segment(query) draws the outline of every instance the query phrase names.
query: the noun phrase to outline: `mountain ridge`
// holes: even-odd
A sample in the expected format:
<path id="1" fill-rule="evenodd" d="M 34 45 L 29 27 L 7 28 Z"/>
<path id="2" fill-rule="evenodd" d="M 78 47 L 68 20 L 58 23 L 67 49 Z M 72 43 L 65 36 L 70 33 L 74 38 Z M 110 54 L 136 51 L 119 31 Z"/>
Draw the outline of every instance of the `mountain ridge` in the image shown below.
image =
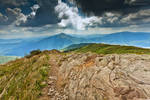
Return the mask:
<path id="1" fill-rule="evenodd" d="M 145 33 L 141 34 L 141 32 L 118 32 L 120 33 L 116 33 L 104 35 L 103 36 L 101 35 L 86 36 L 82 37 L 84 36 L 78 37 L 80 36 L 74 36 L 63 33 L 57 34 L 52 36 L 39 38 L 32 38 L 24 40 L 25 39 L 19 40 L 16 39 L 12 40 L 2 40 L 0 41 L 5 41 L 0 43 L 0 54 L 6 56 L 23 56 L 29 53 L 30 51 L 38 49 L 43 50 L 48 49 L 46 50 L 58 49 L 62 49 L 68 46 L 73 44 L 86 43 L 98 43 L 113 44 L 124 45 L 142 47 L 150 47 L 150 35 L 149 33 Z M 6 42 L 9 41 L 11 42 Z M 12 44 L 13 42 L 13 46 Z"/>

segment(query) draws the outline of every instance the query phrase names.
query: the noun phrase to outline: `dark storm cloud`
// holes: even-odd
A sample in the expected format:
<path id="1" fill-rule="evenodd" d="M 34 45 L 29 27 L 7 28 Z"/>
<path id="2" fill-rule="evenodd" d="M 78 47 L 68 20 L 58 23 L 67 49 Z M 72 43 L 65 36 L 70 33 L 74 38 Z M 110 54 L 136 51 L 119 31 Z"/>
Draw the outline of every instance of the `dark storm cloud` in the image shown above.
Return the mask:
<path id="1" fill-rule="evenodd" d="M 23 24 L 23 26 L 34 26 L 32 27 L 37 26 L 41 26 L 49 24 L 57 24 L 59 21 L 57 17 L 57 13 L 56 15 L 54 8 L 55 8 L 56 5 L 57 7 L 58 1 L 56 0 L 37 0 L 37 4 L 41 7 L 37 10 L 35 17 L 33 18 L 28 18 L 27 23 Z"/>
<path id="2" fill-rule="evenodd" d="M 132 25 L 138 25 L 150 23 L 150 0 L 72 0 L 77 4 L 78 8 L 81 8 L 82 12 L 86 15 L 90 17 L 90 16 L 94 16 L 96 17 L 96 21 L 95 19 L 91 21 L 90 20 L 90 24 L 93 24 L 92 27 L 124 27 Z"/>
<path id="3" fill-rule="evenodd" d="M 96 15 L 98 15 L 98 16 L 104 13 L 105 12 L 119 12 L 123 14 L 126 14 L 131 13 L 137 11 L 143 7 L 150 7 L 150 0 L 74 0 L 83 11 L 84 12 L 88 14 L 93 13 Z"/>
<path id="4" fill-rule="evenodd" d="M 27 0 L 0 0 L 0 5 L 1 7 L 5 7 L 16 6 L 14 7 L 19 6 L 20 6 L 28 4 Z"/>
<path id="5" fill-rule="evenodd" d="M 150 23 L 150 0 L 58 0 L 46 0 L 0 0 L 0 25 L 9 25 L 13 24 L 17 26 L 24 27 L 36 27 L 48 25 L 58 25 L 62 27 L 70 28 L 70 26 L 77 29 L 86 29 L 86 27 L 118 27 L 123 26 L 121 27 L 132 25 L 136 25 L 146 23 Z M 85 16 L 88 15 L 90 16 Z"/>
<path id="6" fill-rule="evenodd" d="M 17 21 L 17 18 L 20 12 L 21 13 L 25 16 L 21 16 L 24 17 L 26 16 L 27 18 L 26 22 L 19 24 L 19 26 L 30 26 L 32 27 L 37 26 L 41 26 L 49 24 L 57 24 L 59 21 L 57 17 L 57 14 L 56 14 L 54 9 L 55 7 L 58 3 L 58 1 L 56 0 L 0 0 L 0 14 L 1 12 L 0 18 L 1 22 L 0 20 L 0 25 L 8 24 L 6 25 L 12 24 L 16 19 Z M 39 8 L 35 10 L 34 8 L 33 10 L 33 6 L 35 5 L 39 5 Z M 21 9 L 17 11 L 15 10 L 17 10 L 16 8 Z M 5 23 L 2 22 L 6 21 L 5 22 Z M 8 17 L 8 21 L 7 19 Z"/>

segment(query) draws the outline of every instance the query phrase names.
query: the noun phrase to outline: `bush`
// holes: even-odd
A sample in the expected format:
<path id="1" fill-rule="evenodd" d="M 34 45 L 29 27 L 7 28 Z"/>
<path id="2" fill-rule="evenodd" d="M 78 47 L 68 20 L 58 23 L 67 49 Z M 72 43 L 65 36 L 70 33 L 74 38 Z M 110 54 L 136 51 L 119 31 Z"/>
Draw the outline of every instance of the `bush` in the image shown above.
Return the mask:
<path id="1" fill-rule="evenodd" d="M 42 52 L 38 49 L 39 50 L 35 50 L 31 51 L 29 55 L 25 56 L 26 58 L 30 58 L 41 53 Z"/>

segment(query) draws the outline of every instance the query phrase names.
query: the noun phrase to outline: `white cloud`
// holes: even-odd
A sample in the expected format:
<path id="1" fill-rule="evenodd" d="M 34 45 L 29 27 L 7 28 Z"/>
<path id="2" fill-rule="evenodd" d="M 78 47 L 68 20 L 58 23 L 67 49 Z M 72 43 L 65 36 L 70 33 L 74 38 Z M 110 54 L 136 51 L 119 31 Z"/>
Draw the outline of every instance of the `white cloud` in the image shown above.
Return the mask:
<path id="1" fill-rule="evenodd" d="M 9 17 L 5 16 L 1 13 L 0 14 L 0 23 L 4 23 L 7 22 L 8 18 Z"/>
<path id="2" fill-rule="evenodd" d="M 79 15 L 79 12 L 77 7 L 70 7 L 65 3 L 60 0 L 58 1 L 58 5 L 55 7 L 55 10 L 58 14 L 59 19 L 61 19 L 61 22 L 57 24 L 61 27 L 72 27 L 78 30 L 85 30 L 86 28 L 87 27 L 95 25 L 97 23 L 101 23 L 101 18 L 99 17 L 94 16 L 90 17 L 87 17 L 85 18 Z"/>
<path id="3" fill-rule="evenodd" d="M 121 17 L 121 14 L 118 13 L 106 12 L 102 15 L 102 20 L 103 24 L 101 24 L 102 27 L 104 23 L 104 25 L 110 24 L 108 25 L 114 24 L 119 22 L 119 18 Z"/>
<path id="4" fill-rule="evenodd" d="M 61 22 L 57 24 L 61 27 L 73 27 L 75 29 L 80 30 L 84 30 L 90 27 L 95 27 L 99 26 L 100 29 L 102 27 L 100 26 L 112 25 L 118 22 L 119 22 L 119 18 L 121 17 L 121 14 L 118 13 L 106 12 L 101 16 L 100 17 L 96 16 L 84 17 L 79 14 L 78 8 L 74 6 L 72 7 L 71 7 L 65 3 L 60 0 L 58 1 L 58 5 L 55 8 L 56 13 L 58 13 L 58 16 L 60 20 L 61 18 Z"/>
<path id="5" fill-rule="evenodd" d="M 18 26 L 23 23 L 27 23 L 25 22 L 29 19 L 27 18 L 34 18 L 36 14 L 37 10 L 41 7 L 40 6 L 36 4 L 34 5 L 32 6 L 34 7 L 31 7 L 32 12 L 31 13 L 27 15 L 23 14 L 21 9 L 20 8 L 16 8 L 12 9 L 13 8 L 7 8 L 6 11 L 6 16 L 1 13 L 0 14 L 0 22 L 3 26 L 3 24 Z"/>
<path id="6" fill-rule="evenodd" d="M 132 25 L 132 24 L 136 24 L 141 23 L 139 24 L 144 23 L 149 23 L 150 21 L 150 9 L 143 9 L 145 10 L 141 10 L 135 13 L 130 14 L 124 17 L 119 21 L 122 23 L 126 23 Z M 133 20 L 134 20 L 134 21 L 133 22 Z M 136 21 L 135 22 L 135 20 L 136 20 Z"/>
<path id="7" fill-rule="evenodd" d="M 11 8 L 7 8 L 6 10 L 6 14 L 7 16 L 2 15 L 4 16 L 2 17 L 6 19 L 5 23 L 9 25 L 9 24 L 14 25 L 20 25 L 20 23 L 25 23 L 27 19 L 27 16 L 23 14 L 21 9 L 20 8 L 16 8 L 12 9 Z"/>
<path id="8" fill-rule="evenodd" d="M 27 16 L 22 13 L 20 13 L 19 16 L 15 17 L 18 19 L 13 23 L 18 26 L 22 23 L 25 23 L 27 20 Z"/>
<path id="9" fill-rule="evenodd" d="M 30 14 L 26 15 L 25 16 L 22 12 L 21 14 L 21 10 L 19 14 L 16 18 L 17 20 L 12 24 L 14 24 L 18 26 L 23 23 L 26 23 L 29 17 L 30 18 L 34 18 L 36 15 L 37 10 L 41 7 L 37 4 L 33 5 L 31 8 L 32 12 Z"/>
<path id="10" fill-rule="evenodd" d="M 36 16 L 36 14 L 37 10 L 41 7 L 37 4 L 35 4 L 35 6 L 34 4 L 32 8 L 31 6 L 32 12 L 27 16 L 31 18 L 32 18 Z"/>

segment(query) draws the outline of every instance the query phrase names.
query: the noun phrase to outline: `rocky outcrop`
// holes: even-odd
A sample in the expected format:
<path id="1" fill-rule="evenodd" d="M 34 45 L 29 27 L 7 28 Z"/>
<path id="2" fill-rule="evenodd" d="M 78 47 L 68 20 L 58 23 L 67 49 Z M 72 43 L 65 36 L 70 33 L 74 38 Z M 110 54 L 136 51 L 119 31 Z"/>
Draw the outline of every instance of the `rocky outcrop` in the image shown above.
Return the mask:
<path id="1" fill-rule="evenodd" d="M 142 55 L 126 54 L 120 55 L 116 54 L 108 55 L 100 55 L 89 53 L 75 54 L 71 53 L 69 54 L 56 54 L 55 56 L 51 55 L 51 61 L 50 59 L 51 65 L 51 76 L 49 77 L 48 84 L 48 92 L 47 94 L 50 100 L 149 100 L 150 98 L 150 56 L 148 55 Z"/>

